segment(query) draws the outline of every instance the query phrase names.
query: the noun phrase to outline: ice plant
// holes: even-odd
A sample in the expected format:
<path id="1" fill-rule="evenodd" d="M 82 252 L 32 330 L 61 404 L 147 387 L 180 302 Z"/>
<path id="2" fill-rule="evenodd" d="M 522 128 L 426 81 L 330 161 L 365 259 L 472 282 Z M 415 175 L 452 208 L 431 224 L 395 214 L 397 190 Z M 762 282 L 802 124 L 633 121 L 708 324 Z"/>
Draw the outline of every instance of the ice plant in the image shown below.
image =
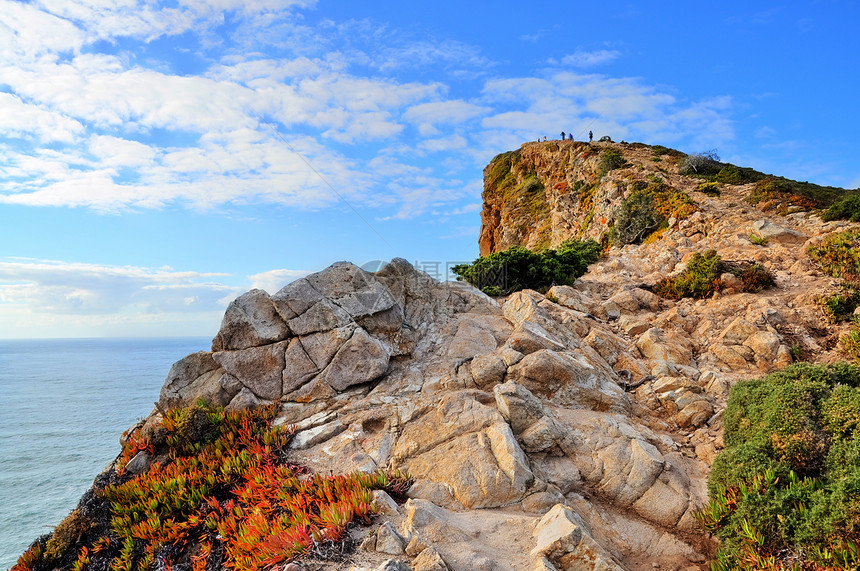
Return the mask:
<path id="1" fill-rule="evenodd" d="M 373 488 L 402 492 L 409 481 L 401 474 L 308 475 L 304 469 L 287 463 L 284 452 L 293 432 L 290 428 L 272 426 L 278 408 L 273 406 L 231 413 L 199 403 L 193 407 L 168 411 L 160 424 L 147 435 L 136 433 L 129 436 L 117 463 L 117 477 L 97 490 L 97 500 L 103 504 L 110 522 L 93 522 L 66 553 L 47 561 L 38 542 L 21 557 L 12 571 L 41 571 L 69 565 L 74 571 L 110 567 L 115 571 L 142 571 L 155 565 L 163 569 L 182 564 L 196 571 L 222 566 L 239 571 L 253 571 L 274 567 L 308 552 L 315 543 L 341 541 L 348 526 L 355 520 L 369 521 Z M 155 459 L 149 469 L 137 475 L 124 474 L 124 466 L 143 449 Z"/>

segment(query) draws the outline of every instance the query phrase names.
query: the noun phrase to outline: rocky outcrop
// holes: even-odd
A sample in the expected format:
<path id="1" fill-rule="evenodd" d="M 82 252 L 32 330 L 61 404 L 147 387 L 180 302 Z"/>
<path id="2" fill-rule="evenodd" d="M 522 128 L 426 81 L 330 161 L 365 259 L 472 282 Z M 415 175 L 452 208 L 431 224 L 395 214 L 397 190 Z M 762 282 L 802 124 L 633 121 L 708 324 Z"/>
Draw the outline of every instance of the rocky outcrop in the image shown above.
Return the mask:
<path id="1" fill-rule="evenodd" d="M 159 411 L 205 400 L 234 410 L 274 402 L 281 407 L 276 423 L 295 426 L 289 453 L 293 462 L 323 473 L 400 468 L 415 478 L 406 503 L 400 506 L 381 491 L 373 500 L 379 514 L 374 534 L 357 537 L 364 558 L 353 569 L 473 570 L 527 570 L 704 569 L 712 545 L 694 521 L 693 513 L 705 503 L 707 470 L 722 446 L 722 414 L 731 383 L 788 365 L 799 353 L 809 360 L 830 360 L 838 329 L 824 322 L 816 299 L 836 286 L 807 260 L 804 244 L 845 223 L 824 223 L 806 211 L 769 217 L 743 204 L 744 190 L 726 185 L 721 200 L 704 196 L 669 164 L 660 176 L 697 199 L 696 212 L 683 219 L 670 219 L 661 234 L 646 244 L 613 248 L 572 286 L 555 286 L 544 294 L 526 289 L 496 300 L 463 283 L 438 283 L 400 258 L 371 274 L 345 261 L 296 281 L 274 294 L 254 289 L 230 303 L 210 351 L 189 355 L 172 366 L 159 397 Z M 627 192 L 621 182 L 656 173 L 649 148 L 603 145 L 624 151 L 627 167 L 602 173 L 599 145 L 568 143 L 530 144 L 488 166 L 480 250 L 485 253 L 514 245 L 555 245 L 572 236 L 601 237 Z M 713 248 L 727 260 L 755 260 L 775 274 L 777 286 L 757 294 L 742 293 L 731 274 L 724 275 L 722 290 L 707 299 L 668 301 L 650 291 L 658 279 L 680 273 L 694 252 Z M 524 191 L 533 193 L 532 202 L 517 201 Z"/>
<path id="2" fill-rule="evenodd" d="M 634 394 L 624 391 L 631 368 L 646 375 L 653 368 L 667 368 L 665 379 L 651 384 L 656 405 L 672 409 L 687 429 L 705 425 L 713 413 L 713 401 L 695 381 L 693 349 L 676 334 L 650 330 L 635 340 L 622 336 L 604 320 L 584 311 L 599 302 L 579 288 L 555 288 L 568 307 L 527 289 L 500 303 L 463 283 L 438 283 L 399 259 L 373 275 L 345 262 L 293 283 L 271 296 L 257 289 L 236 299 L 228 309 L 210 352 L 191 355 L 174 365 L 162 391 L 160 408 L 179 406 L 204 398 L 235 409 L 267 402 L 281 402 L 280 423 L 294 424 L 298 430 L 290 446 L 296 462 L 324 472 L 402 468 L 415 479 L 409 494 L 431 513 L 472 514 L 476 510 L 517 510 L 523 521 L 536 525 L 542 514 L 560 512 L 577 531 L 567 530 L 560 547 L 548 548 L 547 532 L 535 532 L 535 545 L 518 545 L 524 563 L 568 569 L 587 561 L 592 569 L 618 569 L 640 554 L 604 536 L 601 524 L 586 524 L 568 498 L 593 497 L 597 503 L 657 535 L 665 527 L 696 535 L 690 514 L 705 501 L 703 486 L 696 480 L 706 469 L 701 460 L 683 455 L 683 441 L 661 431 Z M 430 551 L 417 564 L 428 568 L 471 569 L 493 550 L 473 544 L 473 557 L 449 551 L 453 540 L 419 529 L 414 517 L 403 529 L 381 527 L 372 552 L 402 556 L 416 532 Z M 613 301 L 626 312 L 651 311 L 660 307 L 648 291 L 625 291 Z M 700 549 L 677 537 L 685 562 Z M 397 523 L 403 509 L 389 506 L 389 521 Z M 522 569 L 493 558 L 494 569 Z"/>

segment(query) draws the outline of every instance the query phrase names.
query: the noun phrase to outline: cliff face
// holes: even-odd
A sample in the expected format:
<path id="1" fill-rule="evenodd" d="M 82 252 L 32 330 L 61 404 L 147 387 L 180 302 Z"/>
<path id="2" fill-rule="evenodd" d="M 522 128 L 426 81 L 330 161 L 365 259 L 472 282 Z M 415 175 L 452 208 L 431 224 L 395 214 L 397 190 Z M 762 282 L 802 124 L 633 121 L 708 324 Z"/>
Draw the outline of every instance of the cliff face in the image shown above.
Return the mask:
<path id="1" fill-rule="evenodd" d="M 481 256 L 516 245 L 523 245 L 533 249 L 554 246 L 569 237 L 584 236 L 600 236 L 598 226 L 590 228 L 593 219 L 586 223 L 585 216 L 576 213 L 589 211 L 593 205 L 614 194 L 615 185 L 612 179 L 607 179 L 598 185 L 600 158 L 598 148 L 579 141 L 525 143 L 521 149 L 499 155 L 484 169 L 484 183 L 482 225 L 479 242 Z"/>
<path id="2" fill-rule="evenodd" d="M 528 142 L 519 149 L 499 155 L 485 168 L 482 219 L 479 243 L 481 256 L 520 244 L 534 250 L 555 246 L 569 238 L 594 239 L 606 244 L 610 242 L 625 201 L 638 192 L 647 192 L 657 199 L 656 206 L 670 227 L 679 224 L 693 212 L 703 200 L 724 191 L 732 198 L 721 202 L 718 208 L 725 210 L 747 201 L 763 207 L 782 206 L 782 213 L 806 210 L 823 204 L 821 198 L 832 199 L 841 189 L 797 183 L 700 157 L 700 162 L 688 163 L 684 154 L 664 147 L 654 147 L 637 143 L 588 143 L 571 141 Z M 704 179 L 692 175 L 709 171 L 718 182 L 712 184 L 709 196 L 699 191 Z"/>
<path id="3" fill-rule="evenodd" d="M 638 190 L 651 196 L 663 219 L 644 243 L 612 248 L 573 286 L 556 286 L 544 295 L 527 289 L 503 299 L 490 298 L 465 283 L 438 283 L 400 259 L 373 274 L 343 262 L 293 283 L 273 295 L 254 289 L 231 303 L 210 351 L 190 355 L 172 366 L 160 395 L 160 411 L 204 400 L 235 410 L 273 402 L 279 406 L 277 422 L 297 427 L 287 452 L 289 461 L 321 473 L 402 469 L 415 479 L 405 506 L 382 500 L 375 535 L 361 527 L 352 532 L 363 547 L 343 563 L 308 563 L 338 569 L 495 570 L 568 569 L 705 569 L 714 546 L 692 516 L 706 501 L 705 483 L 710 464 L 722 446 L 722 413 L 732 383 L 789 365 L 794 360 L 833 361 L 839 328 L 826 322 L 817 299 L 838 287 L 807 258 L 806 247 L 847 222 L 822 222 L 815 214 L 792 206 L 765 213 L 745 203 L 754 184 L 719 184 L 720 198 L 698 192 L 700 181 L 679 175 L 678 155 L 661 155 L 648 146 L 568 143 L 529 143 L 518 151 L 499 156 L 487 167 L 481 248 L 483 254 L 515 245 L 554 246 L 570 237 L 606 237 L 618 223 L 625 200 Z M 693 253 L 714 248 L 724 259 L 756 261 L 774 274 L 777 287 L 747 294 L 726 274 L 721 292 L 702 300 L 668 301 L 649 291 L 660 278 L 681 272 Z M 136 470 L 146 470 L 157 460 L 143 449 L 133 461 Z M 156 410 L 133 434 L 151 432 L 163 419 Z"/>

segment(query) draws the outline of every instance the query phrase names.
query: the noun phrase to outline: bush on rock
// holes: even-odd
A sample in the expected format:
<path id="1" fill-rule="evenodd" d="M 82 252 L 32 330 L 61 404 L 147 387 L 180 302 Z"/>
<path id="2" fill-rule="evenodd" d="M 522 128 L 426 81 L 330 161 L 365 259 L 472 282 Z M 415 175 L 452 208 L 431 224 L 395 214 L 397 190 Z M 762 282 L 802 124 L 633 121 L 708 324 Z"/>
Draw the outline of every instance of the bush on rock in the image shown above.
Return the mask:
<path id="1" fill-rule="evenodd" d="M 796 364 L 760 379 L 739 382 L 732 390 L 725 414 L 725 449 L 714 462 L 708 484 L 710 502 L 697 517 L 709 531 L 715 532 L 722 544 L 711 569 L 833 570 L 856 569 L 860 563 L 860 369 L 846 364 L 823 366 Z"/>
<path id="2" fill-rule="evenodd" d="M 554 285 L 569 285 L 586 272 L 588 266 L 599 258 L 602 248 L 595 240 L 582 241 L 572 239 L 564 242 L 556 248 L 535 252 L 521 246 L 517 246 L 476 259 L 472 264 L 461 264 L 453 267 L 452 271 L 458 276 L 458 280 L 466 281 L 490 295 L 506 295 L 525 288 L 545 289 Z"/>

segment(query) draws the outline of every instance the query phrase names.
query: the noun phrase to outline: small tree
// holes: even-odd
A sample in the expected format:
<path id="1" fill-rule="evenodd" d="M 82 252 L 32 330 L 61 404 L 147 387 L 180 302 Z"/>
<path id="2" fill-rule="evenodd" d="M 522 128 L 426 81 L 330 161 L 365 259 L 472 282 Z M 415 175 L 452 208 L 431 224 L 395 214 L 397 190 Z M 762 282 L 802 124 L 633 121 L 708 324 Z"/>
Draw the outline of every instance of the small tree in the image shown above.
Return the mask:
<path id="1" fill-rule="evenodd" d="M 714 174 L 720 171 L 722 164 L 716 150 L 710 150 L 695 154 L 686 155 L 680 166 L 680 173 L 687 175 L 703 175 Z"/>
<path id="2" fill-rule="evenodd" d="M 645 237 L 658 228 L 663 221 L 663 217 L 655 210 L 653 195 L 643 190 L 631 193 L 622 203 L 618 213 L 615 225 L 611 230 L 610 239 L 613 245 L 620 246 L 641 242 Z"/>

